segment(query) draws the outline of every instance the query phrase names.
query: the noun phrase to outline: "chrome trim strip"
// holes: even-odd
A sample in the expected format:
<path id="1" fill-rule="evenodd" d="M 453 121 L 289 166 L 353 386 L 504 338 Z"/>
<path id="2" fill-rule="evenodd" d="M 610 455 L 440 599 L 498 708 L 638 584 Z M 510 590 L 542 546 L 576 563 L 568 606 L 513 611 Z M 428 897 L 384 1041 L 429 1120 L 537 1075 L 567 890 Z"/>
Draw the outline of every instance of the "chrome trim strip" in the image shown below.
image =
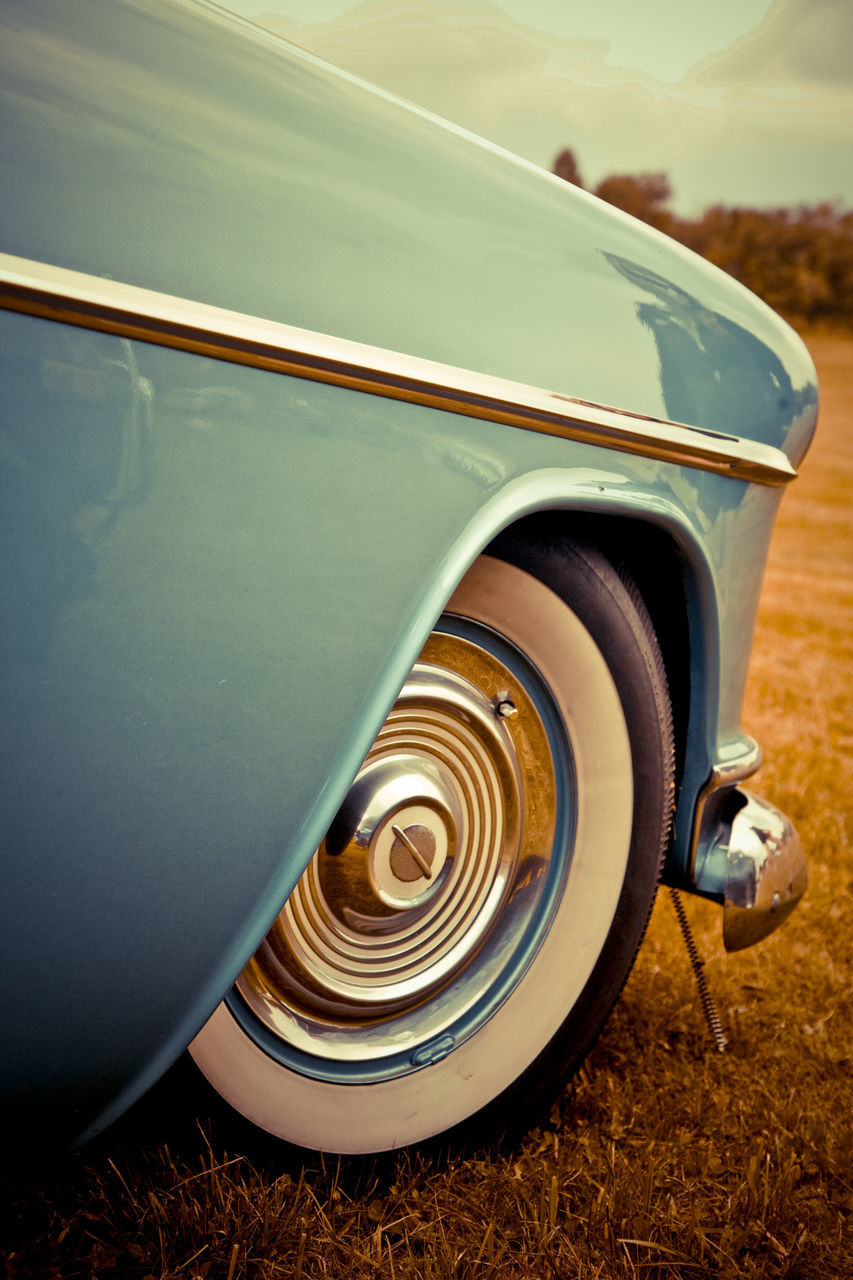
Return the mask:
<path id="1" fill-rule="evenodd" d="M 735 436 L 601 406 L 534 387 L 230 311 L 10 255 L 0 253 L 0 307 L 11 310 L 199 354 L 565 438 L 768 485 L 783 485 L 797 474 L 783 451 Z"/>
<path id="2" fill-rule="evenodd" d="M 750 778 L 759 770 L 763 760 L 763 753 L 757 741 L 744 734 L 742 752 L 728 760 L 719 762 L 713 766 L 710 778 L 699 793 L 695 807 L 689 854 L 689 882 L 693 884 L 699 842 L 705 809 L 710 798 L 714 793 L 723 788 L 730 789 Z"/>

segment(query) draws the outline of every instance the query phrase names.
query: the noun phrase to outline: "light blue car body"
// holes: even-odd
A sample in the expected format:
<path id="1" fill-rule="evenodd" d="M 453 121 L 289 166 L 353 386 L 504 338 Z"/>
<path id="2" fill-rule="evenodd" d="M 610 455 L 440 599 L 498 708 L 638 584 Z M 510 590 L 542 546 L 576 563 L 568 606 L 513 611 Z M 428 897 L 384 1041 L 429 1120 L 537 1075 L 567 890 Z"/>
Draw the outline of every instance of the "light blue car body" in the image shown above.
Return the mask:
<path id="1" fill-rule="evenodd" d="M 662 553 L 684 619 L 679 798 L 666 879 L 720 899 L 723 887 L 692 848 L 697 799 L 712 773 L 751 749 L 739 720 L 761 578 L 782 487 L 203 355 L 10 308 L 0 312 L 4 642 L 2 807 L 3 1091 L 13 1107 L 91 1134 L 121 1112 L 180 1054 L 248 961 L 317 846 L 444 604 L 472 561 L 501 529 L 536 511 L 591 531 L 607 527 Z M 798 466 L 816 424 L 815 374 L 801 341 L 754 296 L 681 247 L 570 186 L 334 70 L 214 8 L 159 0 L 1 0 L 0 141 L 3 169 L 0 252 L 10 257 L 351 341 L 766 445 Z"/>

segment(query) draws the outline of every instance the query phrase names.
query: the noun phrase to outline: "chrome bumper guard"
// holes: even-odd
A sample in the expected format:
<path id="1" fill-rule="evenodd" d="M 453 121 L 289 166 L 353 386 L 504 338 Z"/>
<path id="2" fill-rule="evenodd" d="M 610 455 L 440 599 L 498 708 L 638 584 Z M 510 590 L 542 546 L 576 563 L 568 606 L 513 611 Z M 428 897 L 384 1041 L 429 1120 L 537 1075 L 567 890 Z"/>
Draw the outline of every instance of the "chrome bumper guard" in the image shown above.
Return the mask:
<path id="1" fill-rule="evenodd" d="M 731 744 L 699 795 L 694 817 L 688 883 L 689 890 L 724 905 L 723 936 L 726 949 L 731 952 L 752 946 L 779 927 L 796 906 L 805 891 L 808 877 L 806 860 L 798 834 L 790 820 L 773 805 L 741 789 L 740 784 L 755 773 L 763 760 L 758 742 L 744 734 Z"/>
<path id="2" fill-rule="evenodd" d="M 794 909 L 805 891 L 808 879 L 806 860 L 798 834 L 789 819 L 771 804 L 746 792 L 737 792 L 743 803 L 732 819 L 726 852 L 723 933 L 725 947 L 729 951 L 744 949 L 758 942 L 778 927 Z"/>

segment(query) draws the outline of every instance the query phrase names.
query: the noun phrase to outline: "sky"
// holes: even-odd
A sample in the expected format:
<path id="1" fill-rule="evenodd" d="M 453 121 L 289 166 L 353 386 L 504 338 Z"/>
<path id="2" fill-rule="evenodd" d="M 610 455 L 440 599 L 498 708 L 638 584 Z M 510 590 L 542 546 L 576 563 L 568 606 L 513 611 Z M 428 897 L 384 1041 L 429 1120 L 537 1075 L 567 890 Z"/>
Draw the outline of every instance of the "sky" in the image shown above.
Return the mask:
<path id="1" fill-rule="evenodd" d="M 647 0 L 441 0 L 219 0 L 226 6 L 345 68 L 549 169 L 564 146 L 573 150 L 588 188 L 610 173 L 666 172 L 673 189 L 672 208 L 688 217 L 715 203 L 768 207 L 836 200 L 853 207 L 853 0 Z"/>

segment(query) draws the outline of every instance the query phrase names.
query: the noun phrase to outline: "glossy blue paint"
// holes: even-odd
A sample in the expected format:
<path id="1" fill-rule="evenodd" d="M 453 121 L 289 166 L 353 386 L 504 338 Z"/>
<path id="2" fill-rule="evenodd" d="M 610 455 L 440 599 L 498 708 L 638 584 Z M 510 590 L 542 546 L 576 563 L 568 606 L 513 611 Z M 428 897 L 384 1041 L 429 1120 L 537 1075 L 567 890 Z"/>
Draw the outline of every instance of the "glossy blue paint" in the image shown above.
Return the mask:
<path id="1" fill-rule="evenodd" d="M 741 738 L 740 709 L 760 577 L 779 492 L 683 468 L 0 311 L 3 561 L 3 883 L 4 1025 L 4 1091 L 37 1112 L 75 1098 L 77 1129 L 102 1126 L 137 1096 L 183 1049 L 252 953 L 327 827 L 434 621 L 470 562 L 500 529 L 529 512 L 551 509 L 635 517 L 663 527 L 683 555 L 691 625 L 692 705 L 673 868 L 684 870 L 695 798 L 717 760 Z M 0 215 L 0 250 L 190 298 L 772 443 L 799 461 L 815 423 L 814 374 L 798 340 L 752 297 L 677 247 L 553 179 L 378 94 L 211 9 L 126 0 L 4 0 L 0 10 L 0 152 L 7 177 Z"/>

